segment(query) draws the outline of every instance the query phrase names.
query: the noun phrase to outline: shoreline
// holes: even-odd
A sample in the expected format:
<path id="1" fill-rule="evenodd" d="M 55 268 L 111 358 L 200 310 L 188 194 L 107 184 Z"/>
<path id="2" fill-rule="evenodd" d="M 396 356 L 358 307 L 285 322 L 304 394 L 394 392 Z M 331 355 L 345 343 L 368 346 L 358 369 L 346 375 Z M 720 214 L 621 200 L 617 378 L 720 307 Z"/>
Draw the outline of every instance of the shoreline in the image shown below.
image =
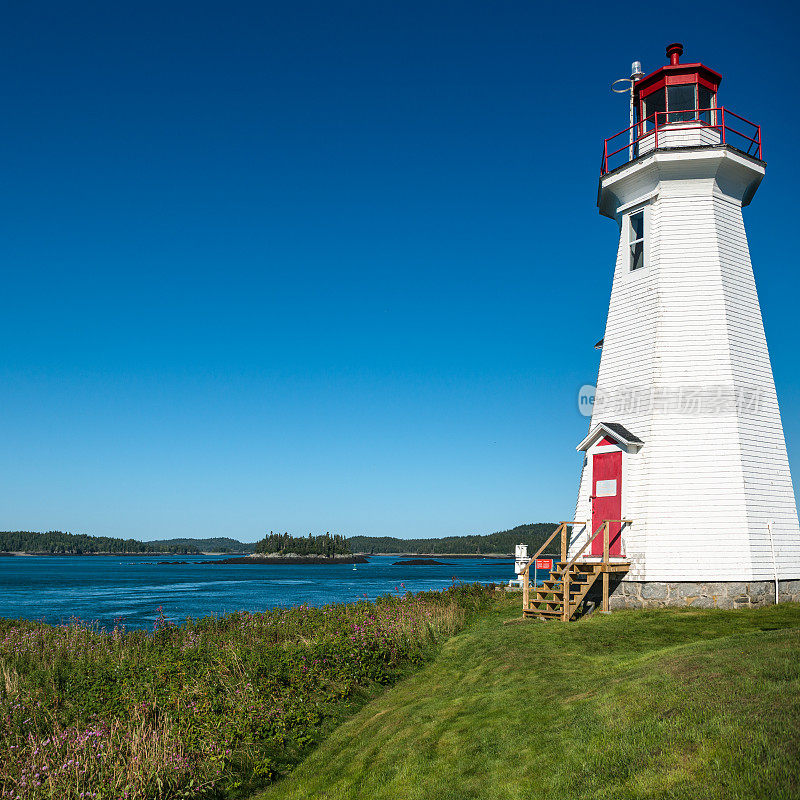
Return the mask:
<path id="1" fill-rule="evenodd" d="M 369 558 L 363 555 L 353 555 L 351 556 L 336 556 L 332 557 L 320 556 L 264 556 L 260 557 L 254 556 L 245 556 L 198 562 L 202 564 L 259 565 L 307 565 L 311 564 L 332 565 L 342 564 L 344 565 L 369 563 Z"/>
<path id="2" fill-rule="evenodd" d="M 104 552 L 68 553 L 37 552 L 19 551 L 0 551 L 0 557 L 79 557 L 88 556 L 133 557 L 164 557 L 211 555 L 217 555 L 214 553 L 173 553 L 162 551 L 137 552 L 133 553 L 127 552 Z"/>
<path id="3" fill-rule="evenodd" d="M 101 557 L 159 557 L 176 558 L 190 556 L 225 556 L 221 559 L 193 563 L 303 563 L 303 559 L 313 559 L 304 563 L 367 563 L 370 557 L 463 559 L 477 559 L 508 560 L 514 558 L 513 554 L 475 554 L 453 553 L 444 554 L 438 553 L 360 553 L 332 559 L 324 556 L 276 557 L 257 557 L 242 553 L 225 553 L 211 552 L 189 553 L 173 553 L 161 551 L 137 552 L 133 553 L 123 552 L 54 553 L 48 552 L 0 551 L 0 557 L 16 558 L 21 557 L 80 557 L 84 556 Z M 362 559 L 357 561 L 344 559 Z"/>
<path id="4" fill-rule="evenodd" d="M 513 554 L 492 553 L 488 554 L 438 553 L 420 553 L 416 552 L 388 553 L 381 552 L 370 554 L 377 557 L 412 558 L 428 558 L 433 559 L 437 558 L 450 559 L 469 559 L 514 560 Z"/>

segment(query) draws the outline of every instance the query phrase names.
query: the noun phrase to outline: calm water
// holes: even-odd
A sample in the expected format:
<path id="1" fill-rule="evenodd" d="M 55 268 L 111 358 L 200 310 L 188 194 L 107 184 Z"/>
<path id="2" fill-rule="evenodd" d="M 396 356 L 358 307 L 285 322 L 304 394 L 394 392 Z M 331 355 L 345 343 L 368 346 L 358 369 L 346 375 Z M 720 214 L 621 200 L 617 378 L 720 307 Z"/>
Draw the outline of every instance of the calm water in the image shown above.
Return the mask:
<path id="1" fill-rule="evenodd" d="M 448 586 L 453 578 L 466 582 L 505 583 L 514 576 L 514 559 L 438 559 L 444 566 L 392 566 L 400 557 L 372 557 L 369 564 L 349 565 L 258 566 L 200 564 L 210 556 L 131 557 L 77 556 L 73 557 L 0 557 L 0 617 L 33 619 L 53 623 L 67 622 L 73 616 L 111 626 L 120 617 L 128 627 L 150 627 L 157 616 L 157 608 L 162 605 L 166 616 L 174 621 L 241 610 L 256 611 L 302 604 L 317 605 L 375 597 L 405 588 L 412 591 L 439 589 Z M 158 564 L 170 560 L 185 560 L 188 564 Z"/>

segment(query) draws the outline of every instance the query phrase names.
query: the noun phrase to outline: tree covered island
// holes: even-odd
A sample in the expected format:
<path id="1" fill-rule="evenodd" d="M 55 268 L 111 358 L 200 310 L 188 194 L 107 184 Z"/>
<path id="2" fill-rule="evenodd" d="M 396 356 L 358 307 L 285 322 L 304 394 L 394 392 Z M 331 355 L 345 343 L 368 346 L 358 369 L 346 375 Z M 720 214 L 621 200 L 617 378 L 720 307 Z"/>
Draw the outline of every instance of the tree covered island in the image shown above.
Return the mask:
<path id="1" fill-rule="evenodd" d="M 256 544 L 255 553 L 263 555 L 287 555 L 292 554 L 300 556 L 312 555 L 329 557 L 351 554 L 351 549 L 347 539 L 343 535 L 327 533 L 316 536 L 309 533 L 307 537 L 294 537 L 287 533 L 277 534 L 271 532 L 266 537 Z"/>

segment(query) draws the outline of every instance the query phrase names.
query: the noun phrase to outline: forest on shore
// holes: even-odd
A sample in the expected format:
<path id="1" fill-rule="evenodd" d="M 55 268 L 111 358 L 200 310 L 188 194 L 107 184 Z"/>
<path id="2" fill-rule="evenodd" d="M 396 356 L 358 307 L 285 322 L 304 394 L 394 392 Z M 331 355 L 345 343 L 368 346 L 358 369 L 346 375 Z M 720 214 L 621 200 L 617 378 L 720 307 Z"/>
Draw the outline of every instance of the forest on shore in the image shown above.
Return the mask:
<path id="1" fill-rule="evenodd" d="M 471 535 L 436 538 L 403 539 L 392 537 L 377 537 L 359 536 L 349 537 L 347 541 L 354 553 L 416 554 L 513 554 L 516 544 L 527 544 L 532 555 L 555 529 L 558 523 L 544 522 L 519 525 L 511 529 L 484 535 Z"/>
<path id="2" fill-rule="evenodd" d="M 451 554 L 470 555 L 493 554 L 513 554 L 516 544 L 527 544 L 531 553 L 536 551 L 557 526 L 554 522 L 521 524 L 514 528 L 489 534 L 405 539 L 394 537 L 346 536 L 329 533 L 296 537 L 286 533 L 270 533 L 258 542 L 248 544 L 226 536 L 205 539 L 179 538 L 143 542 L 136 540 L 51 531 L 45 533 L 20 531 L 0 532 L 0 552 L 18 552 L 60 555 L 102 554 L 129 555 L 159 553 L 189 555 L 210 552 L 229 554 L 271 553 L 330 556 L 348 554 Z"/>
<path id="3" fill-rule="evenodd" d="M 145 544 L 168 547 L 187 548 L 187 552 L 191 552 L 191 548 L 195 548 L 199 552 L 209 552 L 227 554 L 231 553 L 240 554 L 246 554 L 256 552 L 257 543 L 245 543 L 229 537 L 214 537 L 206 539 L 190 538 L 176 538 L 161 540 L 153 540 Z"/>
<path id="4" fill-rule="evenodd" d="M 22 531 L 0 532 L 0 552 L 10 552 L 41 553 L 58 555 L 113 554 L 117 555 L 157 553 L 184 554 L 194 554 L 202 552 L 195 546 L 168 545 L 155 542 L 143 542 L 138 540 L 67 533 L 59 531 L 38 532 Z"/>

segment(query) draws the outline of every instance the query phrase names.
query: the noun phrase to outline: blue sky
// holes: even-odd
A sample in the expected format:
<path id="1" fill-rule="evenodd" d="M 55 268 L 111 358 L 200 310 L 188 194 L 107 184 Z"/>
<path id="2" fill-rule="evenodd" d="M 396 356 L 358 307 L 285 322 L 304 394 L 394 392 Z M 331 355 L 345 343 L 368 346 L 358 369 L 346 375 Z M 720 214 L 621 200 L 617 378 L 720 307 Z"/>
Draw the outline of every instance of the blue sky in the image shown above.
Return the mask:
<path id="1" fill-rule="evenodd" d="M 591 346 L 603 333 L 618 231 L 594 207 L 602 139 L 627 125 L 627 104 L 608 89 L 639 58 L 647 72 L 662 65 L 667 42 L 683 41 L 686 60 L 701 60 L 724 75 L 719 101 L 763 125 L 768 175 L 745 216 L 795 481 L 800 473 L 800 377 L 796 371 L 797 257 L 795 250 L 798 110 L 794 97 L 797 14 L 789 3 L 647 6 L 513 2 L 29 3 L 7 7 L 0 35 L 3 96 L 1 198 L 4 285 L 0 335 L 0 527 L 145 538 L 225 535 L 253 541 L 271 529 L 412 537 L 491 532 L 523 522 L 570 518 L 580 463 L 574 448 L 587 429 L 574 401 L 580 385 L 594 382 L 599 358 Z"/>

